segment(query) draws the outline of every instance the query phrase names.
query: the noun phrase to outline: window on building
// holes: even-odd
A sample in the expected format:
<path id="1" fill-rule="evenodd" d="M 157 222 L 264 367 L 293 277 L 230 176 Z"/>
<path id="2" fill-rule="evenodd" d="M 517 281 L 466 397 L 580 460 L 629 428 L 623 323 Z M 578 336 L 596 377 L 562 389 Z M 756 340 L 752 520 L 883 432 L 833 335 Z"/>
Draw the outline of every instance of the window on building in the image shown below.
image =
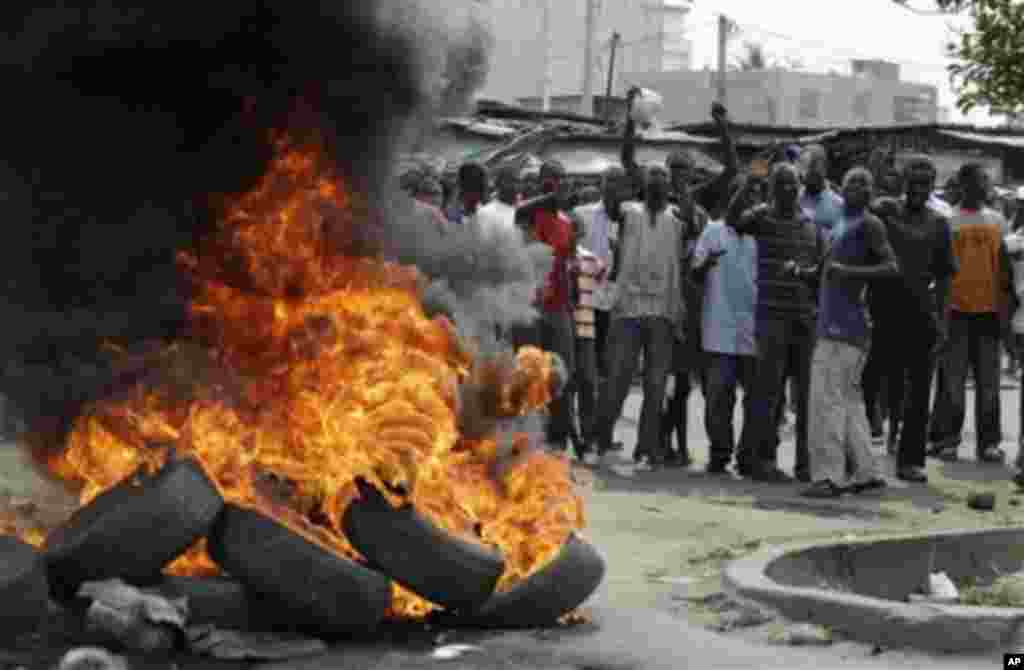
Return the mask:
<path id="1" fill-rule="evenodd" d="M 798 115 L 800 120 L 818 120 L 821 115 L 821 100 L 822 96 L 821 91 L 814 89 L 803 89 L 800 94 Z"/>

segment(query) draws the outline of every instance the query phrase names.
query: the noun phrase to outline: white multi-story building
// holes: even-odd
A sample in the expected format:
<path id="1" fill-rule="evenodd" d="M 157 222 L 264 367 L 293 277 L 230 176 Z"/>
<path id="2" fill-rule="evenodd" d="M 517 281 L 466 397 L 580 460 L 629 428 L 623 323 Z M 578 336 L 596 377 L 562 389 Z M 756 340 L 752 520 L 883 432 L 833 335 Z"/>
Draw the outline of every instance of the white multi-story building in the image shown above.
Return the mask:
<path id="1" fill-rule="evenodd" d="M 546 75 L 550 71 L 550 84 L 546 91 L 551 96 L 579 95 L 583 88 L 588 0 L 490 0 L 496 42 L 492 57 L 492 69 L 480 97 L 513 103 L 524 98 L 540 98 L 544 95 Z M 658 72 L 690 69 L 690 43 L 685 38 L 686 18 L 690 10 L 689 0 L 593 0 L 595 7 L 595 44 L 593 64 L 593 93 L 600 96 L 605 92 L 611 55 L 611 37 L 616 31 L 621 37 L 615 64 L 617 72 Z M 550 27 L 550 67 L 548 63 L 548 46 L 546 24 Z M 622 80 L 616 76 L 616 94 Z"/>
<path id="2" fill-rule="evenodd" d="M 853 61 L 850 75 L 812 73 L 778 68 L 727 73 L 726 82 L 727 103 L 734 120 L 745 123 L 780 126 L 816 127 L 898 125 L 936 122 L 938 115 L 938 92 L 935 86 L 904 81 L 899 78 L 899 65 L 877 61 Z M 694 123 L 707 120 L 710 106 L 715 99 L 717 73 L 709 71 L 667 72 L 638 72 L 623 73 L 623 84 L 646 87 L 658 91 L 664 99 L 663 120 L 668 123 Z"/>

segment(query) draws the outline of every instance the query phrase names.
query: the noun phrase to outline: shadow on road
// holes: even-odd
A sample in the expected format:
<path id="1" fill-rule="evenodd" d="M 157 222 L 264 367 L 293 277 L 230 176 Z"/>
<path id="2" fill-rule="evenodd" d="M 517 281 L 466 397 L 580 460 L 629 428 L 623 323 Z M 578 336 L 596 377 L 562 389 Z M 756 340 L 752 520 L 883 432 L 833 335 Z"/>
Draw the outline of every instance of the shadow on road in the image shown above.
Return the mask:
<path id="1" fill-rule="evenodd" d="M 847 494 L 839 498 L 822 500 L 802 497 L 799 493 L 808 486 L 802 483 L 778 484 L 755 482 L 730 475 L 713 475 L 705 473 L 701 464 L 686 468 L 664 469 L 651 472 L 635 471 L 630 462 L 623 458 L 609 467 L 592 470 L 602 490 L 610 492 L 637 492 L 667 494 L 700 498 L 705 502 L 727 506 L 747 506 L 757 509 L 798 512 L 827 518 L 847 518 L 867 521 L 897 518 L 897 511 L 887 508 L 886 503 L 905 502 L 920 510 L 936 510 L 948 502 L 948 498 L 939 490 L 929 485 L 908 485 L 895 479 L 883 493 Z"/>

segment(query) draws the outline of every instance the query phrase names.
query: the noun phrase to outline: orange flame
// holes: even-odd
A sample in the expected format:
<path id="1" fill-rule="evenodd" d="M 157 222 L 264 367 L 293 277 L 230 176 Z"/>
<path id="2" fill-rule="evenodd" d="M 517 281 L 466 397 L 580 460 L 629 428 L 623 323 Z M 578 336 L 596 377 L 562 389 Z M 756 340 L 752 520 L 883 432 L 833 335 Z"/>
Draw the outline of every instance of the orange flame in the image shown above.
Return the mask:
<path id="1" fill-rule="evenodd" d="M 498 586 L 505 590 L 550 562 L 572 530 L 583 526 L 582 504 L 572 485 L 567 461 L 530 449 L 524 436 L 516 437 L 510 456 L 499 457 L 495 441 L 461 439 L 457 426 L 458 393 L 477 363 L 458 342 L 450 322 L 426 317 L 418 297 L 419 275 L 415 268 L 335 252 L 338 242 L 358 226 L 356 197 L 329 167 L 318 142 L 297 144 L 282 136 L 269 171 L 251 191 L 227 203 L 216 234 L 179 262 L 197 289 L 190 307 L 192 338 L 159 352 L 165 382 L 96 403 L 78 418 L 63 453 L 48 464 L 56 475 L 81 485 L 82 505 L 137 470 L 155 471 L 173 450 L 197 458 L 228 501 L 258 509 L 338 554 L 362 560 L 345 537 L 340 519 L 357 494 L 354 481 L 359 476 L 376 485 L 395 504 L 406 500 L 449 533 L 501 548 L 508 566 Z M 534 411 L 550 401 L 551 355 L 527 347 L 517 352 L 515 370 L 499 384 L 497 412 L 507 417 Z M 395 585 L 391 613 L 394 617 L 419 618 L 435 606 Z M 201 543 L 168 567 L 173 574 L 217 574 Z"/>

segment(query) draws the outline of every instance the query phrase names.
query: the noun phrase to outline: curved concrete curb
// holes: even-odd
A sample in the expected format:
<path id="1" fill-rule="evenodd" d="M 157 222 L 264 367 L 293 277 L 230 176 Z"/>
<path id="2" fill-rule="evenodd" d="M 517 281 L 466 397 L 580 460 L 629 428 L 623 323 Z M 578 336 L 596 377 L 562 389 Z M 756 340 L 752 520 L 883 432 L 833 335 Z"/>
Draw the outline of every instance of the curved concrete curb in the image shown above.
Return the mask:
<path id="1" fill-rule="evenodd" d="M 783 549 L 770 548 L 730 563 L 723 574 L 724 588 L 734 596 L 775 610 L 787 618 L 822 625 L 855 639 L 888 647 L 909 647 L 938 652 L 988 651 L 1022 647 L 1024 637 L 1018 638 L 1024 618 L 1024 609 L 912 603 L 867 596 L 851 592 L 781 583 L 768 575 L 785 572 L 786 562 L 807 564 L 809 552 L 834 552 L 841 555 L 853 555 L 860 549 L 891 543 L 885 550 L 898 552 L 902 546 L 919 553 L 922 546 L 967 542 L 983 547 L 987 544 L 1024 543 L 1024 529 L 999 529 L 995 530 L 942 532 L 922 535 L 891 536 L 844 542 L 810 544 Z M 905 564 L 893 566 L 896 572 L 912 564 L 918 557 L 909 556 Z M 981 567 L 973 551 L 964 560 L 976 567 Z M 940 564 L 935 564 L 935 571 L 946 569 Z M 915 585 L 903 583 L 909 591 Z"/>

